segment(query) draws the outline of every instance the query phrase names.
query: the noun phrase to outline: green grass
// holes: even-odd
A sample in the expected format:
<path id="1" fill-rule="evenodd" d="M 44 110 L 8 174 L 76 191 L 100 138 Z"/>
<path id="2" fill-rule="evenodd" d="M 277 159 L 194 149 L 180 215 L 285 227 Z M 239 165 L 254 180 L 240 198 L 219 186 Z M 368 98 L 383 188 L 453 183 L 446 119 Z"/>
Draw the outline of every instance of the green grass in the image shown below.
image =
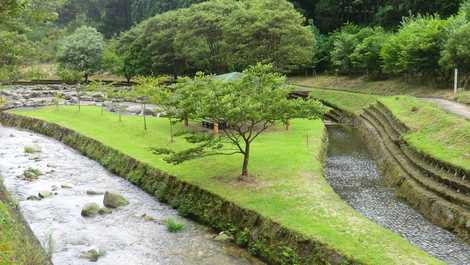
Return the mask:
<path id="1" fill-rule="evenodd" d="M 170 218 L 170 219 L 165 220 L 165 224 L 167 228 L 168 231 L 172 233 L 176 233 L 182 231 L 185 227 L 185 225 L 177 222 L 173 219 Z"/>
<path id="2" fill-rule="evenodd" d="M 141 117 L 126 116 L 120 124 L 116 115 L 109 113 L 100 116 L 98 107 L 83 107 L 79 114 L 75 107 L 47 108 L 34 110 L 17 110 L 16 113 L 53 122 L 72 129 L 117 149 L 133 157 L 177 176 L 181 179 L 204 188 L 246 208 L 252 209 L 291 229 L 327 244 L 345 254 L 368 264 L 442 264 L 395 234 L 371 222 L 342 201 L 329 185 L 323 176 L 321 163 L 319 156 L 323 145 L 321 140 L 325 132 L 321 121 L 298 120 L 292 121 L 292 130 L 286 131 L 281 128 L 274 129 L 257 139 L 252 148 L 251 173 L 257 176 L 255 182 L 239 182 L 241 156 L 230 156 L 208 157 L 187 162 L 176 166 L 165 163 L 161 157 L 153 155 L 148 147 L 170 147 L 177 150 L 188 147 L 187 143 L 178 136 L 173 144 L 169 143 L 168 120 L 153 118 L 149 120 L 149 131 L 145 134 Z"/>
<path id="3" fill-rule="evenodd" d="M 470 105 L 470 91 L 463 91 L 459 93 L 458 94 L 456 98 L 455 98 L 458 102 Z"/>
<path id="4" fill-rule="evenodd" d="M 39 246 L 32 242 L 31 238 L 28 236 L 26 228 L 23 225 L 14 211 L 16 207 L 11 200 L 3 187 L 3 183 L 0 183 L 0 265 L 45 265 L 47 259 Z"/>
<path id="5" fill-rule="evenodd" d="M 366 108 L 370 105 L 376 103 L 380 96 L 364 94 L 346 92 L 340 91 L 336 91 L 324 89 L 311 89 L 310 95 L 316 98 L 324 101 L 349 112 L 353 114 L 359 114 Z"/>
<path id="6" fill-rule="evenodd" d="M 413 97 L 403 96 L 398 97 L 389 97 L 381 99 L 381 102 L 385 104 L 393 113 L 396 117 L 408 126 L 412 131 L 404 136 L 408 142 L 419 150 L 428 154 L 438 159 L 463 168 L 470 170 L 470 122 L 453 114 L 449 114 L 432 103 L 426 102 Z"/>

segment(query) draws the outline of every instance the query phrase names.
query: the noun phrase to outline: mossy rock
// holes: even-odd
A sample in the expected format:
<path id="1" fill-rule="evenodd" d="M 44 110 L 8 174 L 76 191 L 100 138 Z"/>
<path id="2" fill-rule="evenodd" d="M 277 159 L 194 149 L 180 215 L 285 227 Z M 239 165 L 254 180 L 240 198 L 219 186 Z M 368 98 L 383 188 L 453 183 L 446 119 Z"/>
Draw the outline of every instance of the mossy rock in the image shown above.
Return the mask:
<path id="1" fill-rule="evenodd" d="M 108 192 L 106 192 L 104 196 L 103 204 L 108 208 L 117 208 L 128 205 L 129 203 L 127 199 L 121 195 L 116 193 Z"/>
<path id="2" fill-rule="evenodd" d="M 84 206 L 81 212 L 81 215 L 84 217 L 91 217 L 95 216 L 99 213 L 100 209 L 99 205 L 95 203 L 89 203 Z"/>

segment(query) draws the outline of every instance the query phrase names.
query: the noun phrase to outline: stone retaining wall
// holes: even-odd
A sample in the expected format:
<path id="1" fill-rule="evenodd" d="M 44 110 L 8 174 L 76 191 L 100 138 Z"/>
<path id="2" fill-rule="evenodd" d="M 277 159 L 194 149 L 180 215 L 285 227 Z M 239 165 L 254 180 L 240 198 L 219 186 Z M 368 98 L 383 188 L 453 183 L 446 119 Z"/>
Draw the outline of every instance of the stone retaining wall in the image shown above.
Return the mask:
<path id="1" fill-rule="evenodd" d="M 66 128 L 40 120 L 4 112 L 0 112 L 0 123 L 6 126 L 24 128 L 54 138 L 77 150 L 86 156 L 97 161 L 110 171 L 126 179 L 162 201 L 179 210 L 181 214 L 207 225 L 219 231 L 228 231 L 234 235 L 236 244 L 249 249 L 252 254 L 256 255 L 271 264 L 285 265 L 290 264 L 362 264 L 353 258 L 345 256 L 333 248 L 313 238 L 308 237 L 297 231 L 292 230 L 252 210 L 244 208 L 220 196 L 195 185 L 188 183 L 137 160 L 97 141 Z"/>

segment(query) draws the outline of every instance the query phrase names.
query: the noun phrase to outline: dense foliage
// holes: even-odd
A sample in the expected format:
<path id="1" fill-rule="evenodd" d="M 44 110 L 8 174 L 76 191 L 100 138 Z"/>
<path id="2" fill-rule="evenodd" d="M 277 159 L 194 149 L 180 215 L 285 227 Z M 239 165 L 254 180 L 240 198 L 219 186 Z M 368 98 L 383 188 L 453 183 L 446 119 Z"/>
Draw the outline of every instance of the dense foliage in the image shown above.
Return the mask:
<path id="1" fill-rule="evenodd" d="M 276 70 L 283 72 L 290 72 L 303 66 L 310 65 L 314 50 L 314 35 L 308 27 L 303 25 L 304 19 L 301 14 L 296 11 L 291 4 L 284 0 L 237 1 L 231 0 L 214 0 L 158 15 L 142 23 L 123 35 L 120 39 L 119 52 L 124 58 L 126 71 L 134 74 L 163 74 L 176 75 L 193 74 L 200 70 L 211 73 L 223 73 L 229 71 L 240 71 L 259 62 L 273 64 Z"/>
<path id="2" fill-rule="evenodd" d="M 58 59 L 62 66 L 66 68 L 81 72 L 87 81 L 89 76 L 98 70 L 100 67 L 104 45 L 104 40 L 102 35 L 93 28 L 84 26 L 75 31 L 75 33 L 62 40 L 58 55 Z"/>

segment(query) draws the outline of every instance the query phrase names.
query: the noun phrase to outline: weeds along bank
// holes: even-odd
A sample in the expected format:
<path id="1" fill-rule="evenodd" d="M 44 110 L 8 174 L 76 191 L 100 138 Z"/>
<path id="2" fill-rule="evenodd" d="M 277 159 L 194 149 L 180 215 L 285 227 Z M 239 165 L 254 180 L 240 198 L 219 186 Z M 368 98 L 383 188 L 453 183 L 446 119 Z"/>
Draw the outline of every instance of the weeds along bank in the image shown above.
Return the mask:
<path id="1" fill-rule="evenodd" d="M 150 153 L 148 146 L 156 147 L 168 144 L 167 123 L 164 119 L 153 119 L 148 126 L 152 129 L 146 134 L 134 128 L 141 128 L 141 118 L 126 116 L 123 123 L 118 123 L 117 117 L 110 113 L 100 116 L 97 108 L 85 107 L 79 115 L 74 108 L 50 108 L 17 112 L 24 116 L 8 113 L 1 113 L 1 121 L 4 125 L 26 128 L 55 138 L 96 160 L 115 173 L 123 177 L 176 208 L 184 215 L 191 217 L 216 229 L 226 231 L 234 235 L 236 243 L 249 249 L 252 254 L 260 256 L 272 264 L 438 264 L 441 263 L 414 247 L 402 238 L 366 219 L 343 202 L 327 183 L 322 174 L 322 153 L 325 134 L 324 127 L 320 121 L 294 120 L 290 131 L 278 128 L 260 137 L 253 149 L 252 172 L 256 172 L 256 181 L 247 183 L 237 182 L 240 157 L 211 157 L 193 161 L 177 166 L 169 165 Z M 186 143 L 177 137 L 174 145 L 183 148 Z M 39 119 L 28 118 L 23 115 L 34 117 Z"/>
<path id="2" fill-rule="evenodd" d="M 41 246 L 24 220 L 14 200 L 11 198 L 3 185 L 3 181 L 0 176 L 0 265 L 42 265 L 51 264 L 47 254 Z"/>

